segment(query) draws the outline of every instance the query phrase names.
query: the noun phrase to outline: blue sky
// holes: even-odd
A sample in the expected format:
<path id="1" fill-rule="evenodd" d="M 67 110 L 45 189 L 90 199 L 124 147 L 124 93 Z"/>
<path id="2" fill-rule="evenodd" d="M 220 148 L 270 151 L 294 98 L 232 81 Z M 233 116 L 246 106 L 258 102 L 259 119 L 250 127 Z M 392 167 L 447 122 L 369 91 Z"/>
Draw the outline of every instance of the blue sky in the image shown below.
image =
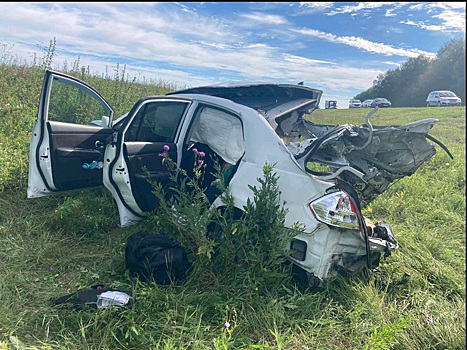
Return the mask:
<path id="1" fill-rule="evenodd" d="M 466 3 L 443 2 L 291 2 L 270 3 L 262 2 L 228 2 L 96 3 L 85 2 L 27 3 L 0 3 L 0 60 L 7 61 L 13 58 L 30 61 L 35 53 L 42 58 L 46 46 L 55 36 L 57 43 L 53 68 L 61 69 L 65 60 L 70 66 L 79 56 L 81 65 L 90 66 L 92 72 L 104 73 L 106 68 L 112 73 L 117 64 L 126 68 L 131 77 L 162 80 L 174 83 L 180 88 L 234 81 L 262 81 L 292 83 L 304 81 L 305 85 L 323 90 L 321 108 L 327 99 L 336 99 L 340 108 L 347 108 L 349 99 L 370 87 L 378 74 L 397 67 L 410 58 L 423 54 L 433 57 L 442 46 L 453 39 L 465 38 L 465 21 Z"/>

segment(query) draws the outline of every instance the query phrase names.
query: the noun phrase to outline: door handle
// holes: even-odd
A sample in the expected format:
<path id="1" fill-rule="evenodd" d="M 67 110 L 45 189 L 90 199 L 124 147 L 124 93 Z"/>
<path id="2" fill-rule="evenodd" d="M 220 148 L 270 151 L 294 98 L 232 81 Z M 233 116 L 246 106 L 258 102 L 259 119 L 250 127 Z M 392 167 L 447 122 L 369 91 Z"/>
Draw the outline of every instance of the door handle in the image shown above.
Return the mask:
<path id="1" fill-rule="evenodd" d="M 105 143 L 99 140 L 98 140 L 96 141 L 95 142 L 95 146 L 96 148 L 100 148 L 104 147 L 105 144 L 103 144 Z"/>

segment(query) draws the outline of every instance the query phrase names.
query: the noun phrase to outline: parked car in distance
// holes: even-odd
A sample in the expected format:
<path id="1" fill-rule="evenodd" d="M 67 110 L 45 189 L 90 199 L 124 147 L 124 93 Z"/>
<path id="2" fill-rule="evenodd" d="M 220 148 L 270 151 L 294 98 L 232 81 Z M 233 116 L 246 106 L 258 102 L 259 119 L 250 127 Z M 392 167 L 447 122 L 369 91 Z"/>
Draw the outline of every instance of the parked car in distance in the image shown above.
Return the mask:
<path id="1" fill-rule="evenodd" d="M 389 101 L 385 98 L 375 98 L 371 103 L 370 107 L 374 107 L 373 108 L 377 106 L 381 108 L 382 107 L 391 107 L 391 102 Z"/>
<path id="2" fill-rule="evenodd" d="M 461 100 L 456 94 L 451 91 L 444 90 L 442 91 L 434 91 L 430 92 L 426 100 L 427 106 L 427 107 L 436 106 L 440 107 L 443 106 L 460 106 L 461 104 Z"/>
<path id="3" fill-rule="evenodd" d="M 27 197 L 34 198 L 84 188 L 103 186 L 111 193 L 118 207 L 121 226 L 129 225 L 145 218 L 145 212 L 151 211 L 159 205 L 148 179 L 168 188 L 175 186 L 165 163 L 166 156 L 193 178 L 193 166 L 198 156 L 202 157 L 206 168 L 201 185 L 212 209 L 222 210 L 225 206 L 213 175 L 216 158 L 221 169 L 226 165 L 232 170 L 224 173 L 224 181 L 233 199 L 235 210 L 241 215 L 248 202 L 254 200 L 253 186 L 263 177 L 264 162 L 274 163 L 281 195 L 280 200 L 287 210 L 284 227 L 294 235 L 286 249 L 292 253 L 289 259 L 314 284 L 338 273 L 354 274 L 366 267 L 372 269 L 377 267 L 382 258 L 399 247 L 390 225 L 383 221 L 373 224 L 365 219 L 361 210 L 386 189 L 392 182 L 412 174 L 437 151 L 430 141 L 436 140 L 429 133 L 438 120 L 426 119 L 400 126 L 372 127 L 367 118 L 366 125 L 328 125 L 308 116 L 319 104 L 322 91 L 301 85 L 281 84 L 223 84 L 190 88 L 160 96 L 148 96 L 138 100 L 128 113 L 114 121 L 113 108 L 98 91 L 83 81 L 63 73 L 46 70 L 37 116 L 31 135 Z"/>
<path id="4" fill-rule="evenodd" d="M 373 99 L 365 99 L 362 103 L 362 108 L 370 108 L 371 106 L 372 101 L 373 103 Z"/>
<path id="5" fill-rule="evenodd" d="M 325 103 L 325 109 L 336 109 L 337 107 L 337 101 L 333 100 L 326 100 Z"/>
<path id="6" fill-rule="evenodd" d="M 361 108 L 362 106 L 362 104 L 360 100 L 356 99 L 351 99 L 349 102 L 349 108 Z"/>

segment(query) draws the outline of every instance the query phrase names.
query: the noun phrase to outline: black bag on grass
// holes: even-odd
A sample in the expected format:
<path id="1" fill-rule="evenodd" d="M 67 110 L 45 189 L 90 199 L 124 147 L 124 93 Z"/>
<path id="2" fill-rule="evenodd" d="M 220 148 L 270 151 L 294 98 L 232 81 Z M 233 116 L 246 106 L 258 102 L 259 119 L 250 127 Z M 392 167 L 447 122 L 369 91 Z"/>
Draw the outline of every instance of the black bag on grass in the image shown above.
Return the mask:
<path id="1" fill-rule="evenodd" d="M 186 278 L 187 272 L 191 265 L 184 250 L 181 246 L 164 235 L 158 234 L 148 234 L 144 232 L 139 232 L 128 237 L 125 253 L 126 267 L 133 275 L 137 275 L 141 281 L 149 281 L 153 278 L 157 284 L 164 285 L 170 284 L 172 280 L 182 280 Z"/>

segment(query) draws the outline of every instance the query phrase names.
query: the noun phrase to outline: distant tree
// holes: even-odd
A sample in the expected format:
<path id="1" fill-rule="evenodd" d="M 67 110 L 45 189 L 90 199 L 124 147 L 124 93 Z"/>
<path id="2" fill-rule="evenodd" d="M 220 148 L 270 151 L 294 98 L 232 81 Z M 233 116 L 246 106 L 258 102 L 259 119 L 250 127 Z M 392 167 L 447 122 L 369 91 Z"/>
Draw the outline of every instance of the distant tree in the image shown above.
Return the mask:
<path id="1" fill-rule="evenodd" d="M 425 72 L 428 71 L 432 63 L 432 59 L 424 55 L 422 55 L 410 59 L 401 65 L 401 73 L 398 79 L 397 85 L 399 87 L 392 98 L 394 106 L 400 107 L 407 106 L 424 105 L 427 94 L 425 94 L 418 88 L 416 83 Z M 421 96 L 424 100 L 419 100 Z"/>
<path id="2" fill-rule="evenodd" d="M 461 39 L 459 40 L 453 40 L 443 46 L 437 53 L 436 58 L 432 59 L 424 55 L 409 59 L 397 68 L 378 75 L 373 82 L 373 86 L 367 90 L 355 96 L 355 98 L 362 100 L 370 98 L 383 97 L 387 98 L 392 102 L 393 106 L 424 106 L 426 102 L 426 98 L 430 91 L 437 90 L 450 90 L 457 94 L 465 105 L 465 66 L 466 62 L 465 47 L 465 41 Z"/>
<path id="3" fill-rule="evenodd" d="M 369 89 L 355 96 L 354 98 L 363 101 L 367 99 L 373 99 L 376 94 L 375 91 L 374 87 L 370 87 Z"/>
<path id="4" fill-rule="evenodd" d="M 435 90 L 450 90 L 457 94 L 465 104 L 465 92 L 466 76 L 465 69 L 466 65 L 465 42 L 462 40 L 453 40 L 441 48 L 437 54 L 437 59 L 433 62 L 433 66 L 431 70 L 431 82 L 430 86 Z"/>

